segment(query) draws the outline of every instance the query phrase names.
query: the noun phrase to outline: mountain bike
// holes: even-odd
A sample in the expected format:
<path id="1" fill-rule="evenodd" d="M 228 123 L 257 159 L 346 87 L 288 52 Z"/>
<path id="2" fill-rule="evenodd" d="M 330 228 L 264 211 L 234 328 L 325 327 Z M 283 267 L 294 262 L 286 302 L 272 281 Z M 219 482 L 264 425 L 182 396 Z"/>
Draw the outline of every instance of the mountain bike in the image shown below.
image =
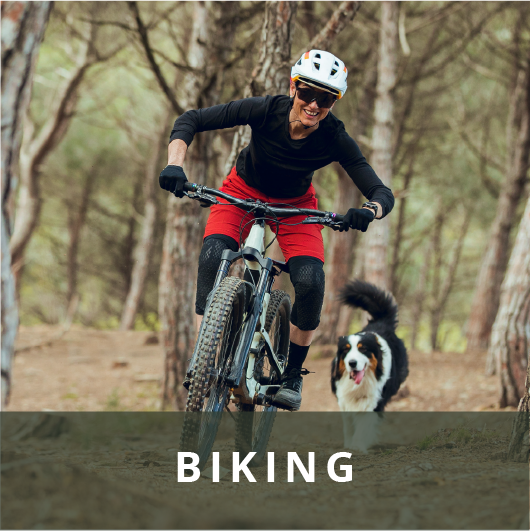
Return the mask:
<path id="1" fill-rule="evenodd" d="M 306 215 L 301 224 L 320 224 L 336 229 L 340 228 L 343 216 L 330 212 L 286 206 L 281 208 L 257 200 L 236 198 L 221 191 L 192 183 L 185 183 L 184 192 L 187 197 L 198 201 L 205 207 L 220 204 L 231 205 L 247 212 L 241 221 L 240 235 L 248 225 L 253 224 L 243 246 L 241 237 L 238 251 L 223 251 L 214 286 L 208 297 L 195 348 L 189 363 L 184 386 L 189 390 L 180 444 L 181 451 L 194 452 L 199 456 L 199 469 L 203 469 L 209 457 L 220 425 L 222 412 L 226 410 L 232 415 L 229 406 L 230 401 L 236 405 L 236 452 L 256 452 L 250 466 L 259 466 L 264 459 L 277 408 L 273 404 L 275 394 L 279 389 L 288 354 L 291 302 L 288 294 L 280 290 L 272 290 L 275 278 L 289 269 L 286 263 L 266 257 L 264 242 L 266 221 L 273 220 L 278 228 L 284 218 Z M 239 259 L 245 260 L 245 274 L 243 279 L 228 275 L 231 265 Z M 223 203 L 216 198 L 224 199 L 227 203 Z"/>

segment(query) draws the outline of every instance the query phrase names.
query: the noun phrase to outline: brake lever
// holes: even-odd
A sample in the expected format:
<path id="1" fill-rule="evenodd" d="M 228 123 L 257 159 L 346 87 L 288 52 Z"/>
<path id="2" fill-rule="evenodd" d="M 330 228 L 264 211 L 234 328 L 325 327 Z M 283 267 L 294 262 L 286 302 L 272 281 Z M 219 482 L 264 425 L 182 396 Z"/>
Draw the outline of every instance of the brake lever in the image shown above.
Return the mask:
<path id="1" fill-rule="evenodd" d="M 184 192 L 187 197 L 191 199 L 195 199 L 199 201 L 199 205 L 203 208 L 209 208 L 210 206 L 220 204 L 220 202 L 213 196 L 209 194 L 197 192 Z"/>
<path id="2" fill-rule="evenodd" d="M 302 222 L 302 224 L 321 224 L 328 225 L 327 220 L 331 221 L 331 219 L 322 217 L 310 216 L 311 217 L 306 217 Z"/>

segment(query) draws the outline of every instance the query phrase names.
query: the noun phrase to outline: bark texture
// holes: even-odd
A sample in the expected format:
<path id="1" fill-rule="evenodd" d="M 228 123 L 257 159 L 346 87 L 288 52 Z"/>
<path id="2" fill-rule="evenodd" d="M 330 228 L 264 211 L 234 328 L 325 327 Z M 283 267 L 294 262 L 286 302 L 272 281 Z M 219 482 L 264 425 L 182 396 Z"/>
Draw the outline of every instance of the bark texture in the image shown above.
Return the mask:
<path id="1" fill-rule="evenodd" d="M 296 11 L 296 2 L 288 1 L 268 1 L 265 5 L 264 23 L 263 21 L 259 56 L 252 74 L 251 80 L 244 92 L 243 97 L 263 96 L 267 94 L 287 94 L 289 89 L 291 47 Z M 242 126 L 237 129 L 232 145 L 232 149 L 225 168 L 225 174 L 228 175 L 234 165 L 241 150 L 250 143 L 251 131 L 250 126 Z"/>
<path id="2" fill-rule="evenodd" d="M 158 179 L 157 170 L 163 147 L 167 140 L 168 123 L 165 122 L 160 132 L 156 135 L 151 149 L 151 153 L 144 170 L 144 181 L 143 192 L 145 200 L 143 217 L 140 235 L 134 251 L 134 261 L 128 293 L 125 301 L 120 324 L 120 330 L 130 330 L 134 328 L 135 319 L 144 291 L 145 283 L 148 273 L 158 211 L 156 198 Z"/>
<path id="3" fill-rule="evenodd" d="M 51 9 L 51 2 L 3 2 L 1 7 L 2 89 L 2 131 L 1 136 L 2 165 L 1 261 L 1 317 L 2 333 L 1 356 L 1 388 L 2 404 L 8 403 L 11 381 L 11 362 L 18 325 L 18 314 L 15 283 L 11 268 L 12 261 L 9 247 L 11 235 L 11 217 L 8 206 L 12 190 L 16 188 L 18 165 L 22 134 L 22 121 L 29 105 L 35 65 L 40 45 Z"/>
<path id="4" fill-rule="evenodd" d="M 162 407 L 172 406 L 182 410 L 185 406 L 185 390 L 182 386 L 189 359 L 193 351 L 196 338 L 195 314 L 194 310 L 195 286 L 198 257 L 201 244 L 201 208 L 196 202 L 169 196 L 168 207 L 159 284 L 159 314 L 161 321 L 161 332 L 165 358 Z M 212 106 L 218 103 L 222 81 L 222 65 L 226 62 L 237 23 L 238 2 L 195 2 L 194 7 L 194 20 L 188 53 L 188 64 L 196 70 L 186 77 L 183 91 L 185 97 L 181 104 L 186 109 Z M 213 135 L 211 131 L 196 136 L 186 155 L 185 171 L 190 182 L 209 184 L 208 170 Z"/>
<path id="5" fill-rule="evenodd" d="M 496 214 L 478 277 L 467 329 L 467 349 L 488 349 L 492 327 L 499 307 L 500 289 L 505 274 L 509 256 L 510 233 L 516 221 L 517 207 L 524 191 L 530 160 L 530 70 L 528 63 L 525 69 L 519 69 L 514 88 L 511 95 L 507 125 L 507 158 L 506 163 L 507 173 L 498 200 Z M 492 374 L 496 364 L 494 359 L 489 355 L 486 372 Z"/>
<path id="6" fill-rule="evenodd" d="M 497 360 L 497 370 L 500 381 L 500 407 L 517 406 L 525 392 L 525 378 L 528 368 L 528 360 L 530 349 L 530 203 L 529 199 L 520 225 L 513 250 L 510 259 L 506 276 L 502 284 L 499 310 L 493 326 L 490 351 L 494 353 Z"/>
<path id="7" fill-rule="evenodd" d="M 378 75 L 374 116 L 375 120 L 373 129 L 372 144 L 373 149 L 371 158 L 372 166 L 385 185 L 391 187 L 392 181 L 392 138 L 394 119 L 394 89 L 396 82 L 398 31 L 398 2 L 381 2 L 381 22 L 378 67 Z M 368 229 L 367 237 L 368 243 L 365 255 L 365 276 L 366 280 L 384 289 L 388 289 L 387 255 L 389 239 L 389 221 L 386 219 L 374 221 Z"/>
<path id="8" fill-rule="evenodd" d="M 293 58 L 294 61 L 298 60 L 301 55 L 308 50 L 315 49 L 327 50 L 334 39 L 354 18 L 361 5 L 361 1 L 343 1 L 332 15 L 327 23 L 318 34 L 314 36 L 308 45 Z"/>

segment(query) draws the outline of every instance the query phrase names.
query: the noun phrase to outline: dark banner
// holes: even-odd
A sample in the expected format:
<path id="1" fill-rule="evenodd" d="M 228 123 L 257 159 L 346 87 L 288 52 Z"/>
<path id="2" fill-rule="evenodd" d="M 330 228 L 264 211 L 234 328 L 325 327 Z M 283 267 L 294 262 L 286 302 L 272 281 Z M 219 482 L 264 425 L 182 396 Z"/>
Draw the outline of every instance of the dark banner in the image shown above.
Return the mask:
<path id="1" fill-rule="evenodd" d="M 4 529 L 490 529 L 528 529 L 529 491 L 529 463 L 507 459 L 515 420 L 523 424 L 517 455 L 528 455 L 528 415 L 511 412 L 450 413 L 388 413 L 381 417 L 374 413 L 269 413 L 255 414 L 223 413 L 221 418 L 184 417 L 184 413 L 1 413 L 1 524 Z M 209 436 L 215 441 L 209 453 Z M 218 433 L 207 433 L 214 426 Z"/>

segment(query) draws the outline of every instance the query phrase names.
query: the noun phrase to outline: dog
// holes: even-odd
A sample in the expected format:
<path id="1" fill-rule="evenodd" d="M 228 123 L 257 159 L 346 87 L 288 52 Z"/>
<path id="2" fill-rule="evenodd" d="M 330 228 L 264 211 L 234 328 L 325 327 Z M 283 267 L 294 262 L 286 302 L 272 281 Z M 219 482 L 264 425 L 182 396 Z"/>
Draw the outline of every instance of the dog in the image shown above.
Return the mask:
<path id="1" fill-rule="evenodd" d="M 396 394 L 408 375 L 408 358 L 404 342 L 394 334 L 398 323 L 398 307 L 392 295 L 369 283 L 358 280 L 346 284 L 340 294 L 340 299 L 344 304 L 367 311 L 371 317 L 364 329 L 357 333 L 339 338 L 337 353 L 332 363 L 331 374 L 331 388 L 338 401 L 339 407 L 343 414 L 344 437 L 345 447 L 365 453 L 377 440 L 379 424 L 386 404 Z M 347 416 L 348 412 L 359 412 Z"/>

